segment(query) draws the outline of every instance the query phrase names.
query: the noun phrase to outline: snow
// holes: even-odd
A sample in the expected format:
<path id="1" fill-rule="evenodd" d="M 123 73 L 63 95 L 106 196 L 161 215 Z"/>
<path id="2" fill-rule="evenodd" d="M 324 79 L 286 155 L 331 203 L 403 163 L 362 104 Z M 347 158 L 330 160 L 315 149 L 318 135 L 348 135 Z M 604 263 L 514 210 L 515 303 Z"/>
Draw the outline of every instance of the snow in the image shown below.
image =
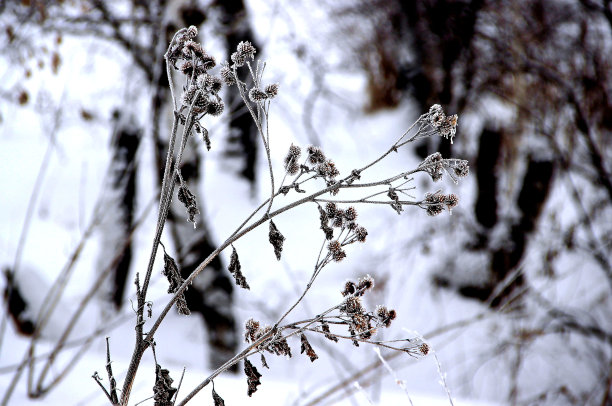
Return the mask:
<path id="1" fill-rule="evenodd" d="M 146 123 L 146 94 L 138 94 L 139 77 L 132 75 L 126 85 L 122 80 L 129 58 L 117 48 L 97 40 L 65 37 L 60 49 L 64 63 L 58 76 L 45 71 L 35 73 L 28 85 L 32 92 L 45 88 L 52 105 L 63 104 L 61 124 L 51 141 L 52 110 L 40 114 L 30 107 L 1 104 L 0 151 L 0 187 L 3 192 L 0 214 L 0 266 L 13 266 L 27 206 L 48 142 L 52 142 L 50 164 L 44 175 L 17 278 L 36 315 L 43 304 L 44 294 L 64 267 L 89 224 L 98 196 L 105 194 L 104 180 L 109 158 L 110 116 L 119 95 L 134 92 L 132 105 L 136 116 Z M 471 214 L 459 206 L 451 216 L 427 217 L 418 207 L 399 216 L 388 207 L 358 207 L 358 222 L 369 230 L 367 243 L 348 247 L 348 260 L 327 267 L 290 320 L 300 320 L 338 303 L 343 282 L 372 273 L 378 286 L 365 300 L 369 309 L 381 303 L 397 309 L 399 315 L 391 329 L 379 332 L 378 339 L 396 339 L 423 335 L 436 351 L 455 406 L 503 404 L 511 384 L 505 371 L 512 359 L 498 353 L 494 339 L 521 328 L 482 306 L 431 286 L 431 274 L 453 260 L 456 268 L 476 268 L 483 258 L 458 253 L 454 244 L 462 230 L 428 239 L 434 230 Z M 315 204 L 309 204 L 273 219 L 286 238 L 282 261 L 276 261 L 264 226 L 235 243 L 251 291 L 235 291 L 237 323 L 252 317 L 270 324 L 298 297 L 311 272 L 322 241 Z M 397 109 L 367 116 L 360 112 L 365 103 L 365 79 L 354 72 L 326 74 L 324 83 L 332 89 L 335 97 L 321 98 L 314 104 L 312 122 L 324 150 L 344 175 L 381 155 L 420 114 L 408 102 Z M 354 347 L 349 343 L 336 344 L 314 337 L 311 342 L 321 358 L 314 363 L 297 353 L 298 341 L 290 341 L 295 354 L 292 360 L 267 355 L 270 371 L 262 368 L 256 356 L 253 362 L 263 375 L 261 387 L 250 399 L 246 394 L 245 376 L 224 374 L 215 379 L 215 388 L 228 404 L 304 404 L 378 359 L 371 346 Z M 314 27 L 293 26 L 283 18 L 257 30 L 265 42 L 266 82 L 281 82 L 281 93 L 272 105 L 270 127 L 276 184 L 282 179 L 282 161 L 291 143 L 306 147 L 312 139 L 303 126 L 303 102 L 315 85 L 310 67 L 295 58 L 281 38 L 292 35 L 302 36 Z M 394 374 L 380 368 L 357 387 L 352 384 L 328 397 L 322 404 L 376 404 L 449 405 L 434 356 L 414 359 L 404 354 L 388 360 Z M 235 168 L 222 155 L 223 127 L 211 122 L 213 151 L 204 153 L 203 209 L 212 220 L 212 238 L 220 244 L 270 192 L 264 155 L 259 158 L 258 181 L 254 196 L 248 184 L 235 178 Z M 134 315 L 129 301 L 60 384 L 43 398 L 46 405 L 100 405 L 108 403 L 90 375 L 97 370 L 107 385 L 104 335 L 109 337 L 116 380 L 122 383 L 132 351 Z M 209 375 L 205 330 L 200 317 L 182 317 L 172 312 L 156 335 L 158 362 L 178 381 L 184 366 L 186 370 L 179 398 Z M 94 234 L 81 254 L 66 291 L 35 353 L 49 352 L 78 301 L 94 280 L 101 236 Z M 140 148 L 139 203 L 137 218 L 144 212 L 147 220 L 136 235 L 133 270 L 145 269 L 154 229 L 155 211 L 144 211 L 155 194 L 151 141 L 146 138 Z M 523 355 L 532 357 L 531 371 L 521 382 L 527 392 L 567 379 L 563 370 L 576 357 L 552 354 L 563 342 L 540 341 Z M 9 321 L 0 350 L 0 395 L 5 393 L 13 377 L 13 366 L 20 362 L 30 341 L 18 335 Z M 423 174 L 412 181 L 416 199 L 439 188 L 459 194 L 467 208 L 475 199 L 475 182 L 468 178 L 458 187 L 447 178 L 435 185 Z M 572 274 L 548 290 L 542 278 L 542 289 L 553 299 L 573 290 L 576 301 L 588 301 L 594 281 Z M 419 163 L 415 155 L 403 150 L 381 163 L 380 168 L 363 173 L 363 181 L 413 168 Z M 130 405 L 150 397 L 155 364 L 150 351 L 143 358 Z M 70 340 L 80 339 L 105 323 L 98 303 L 93 303 L 79 323 Z M 154 315 L 159 314 L 168 297 L 157 263 L 150 291 Z M 473 134 L 482 123 L 475 117 L 459 118 L 458 151 L 475 148 L 474 137 L 462 139 L 462 128 Z M 37 404 L 27 396 L 24 376 L 15 387 L 11 404 Z M 580 368 L 584 385 L 596 380 L 599 371 L 589 371 L 587 361 Z M 93 123 L 82 123 L 76 113 L 81 106 L 96 113 Z M 333 47 L 325 62 L 337 69 L 343 59 Z M 582 264 L 580 256 L 557 257 L 569 268 Z M 512 115 L 503 105 L 488 113 L 508 121 Z M 73 350 L 63 353 L 49 376 L 55 376 Z M 550 204 L 564 217 L 563 196 L 557 195 Z M 195 402 L 212 404 L 209 387 L 197 396 Z M 296 199 L 290 195 L 278 197 L 277 208 Z M 463 322 L 462 327 L 439 333 L 438 328 Z M 1 74 L 14 75 L 2 57 Z M 273 10 L 252 10 L 260 17 Z M 406 392 L 396 383 L 397 378 L 405 384 Z M 229 261 L 229 250 L 221 255 Z M 596 315 L 605 323 L 605 314 Z"/>

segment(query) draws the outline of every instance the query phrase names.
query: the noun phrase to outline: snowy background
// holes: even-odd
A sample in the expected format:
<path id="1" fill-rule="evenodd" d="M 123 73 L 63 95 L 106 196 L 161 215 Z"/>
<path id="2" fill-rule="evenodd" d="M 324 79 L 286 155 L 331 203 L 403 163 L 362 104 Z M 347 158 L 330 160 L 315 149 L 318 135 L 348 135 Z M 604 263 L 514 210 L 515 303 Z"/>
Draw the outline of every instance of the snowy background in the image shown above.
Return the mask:
<path id="1" fill-rule="evenodd" d="M 298 353 L 299 340 L 289 341 L 295 355 L 290 359 L 268 355 L 269 371 L 253 360 L 262 374 L 260 389 L 249 399 L 244 375 L 227 373 L 215 379 L 215 389 L 227 404 L 344 405 L 394 404 L 449 405 L 447 388 L 455 405 L 548 404 L 605 404 L 611 401 L 612 371 L 612 315 L 610 267 L 612 208 L 603 183 L 589 180 L 597 167 L 589 159 L 589 144 L 578 136 L 559 139 L 560 147 L 576 155 L 558 154 L 536 134 L 540 129 L 514 103 L 506 94 L 482 91 L 480 99 L 470 95 L 460 109 L 456 101 L 446 111 L 459 113 L 458 131 L 450 156 L 470 159 L 472 173 L 457 186 L 447 177 L 435 185 L 426 174 L 417 174 L 412 182 L 415 200 L 439 189 L 460 196 L 459 207 L 431 218 L 422 209 L 408 207 L 400 216 L 388 206 L 357 206 L 360 222 L 369 232 L 367 243 L 348 247 L 346 260 L 328 266 L 289 320 L 301 320 L 339 303 L 344 281 L 371 274 L 377 285 L 364 302 L 370 309 L 381 303 L 398 311 L 398 318 L 375 338 L 382 340 L 423 337 L 434 351 L 422 359 L 383 351 L 391 371 L 381 366 L 355 377 L 379 360 L 373 346 L 310 339 L 320 358 L 313 363 Z M 0 76 L 0 266 L 6 271 L 1 283 L 5 294 L 0 333 L 0 396 L 13 392 L 7 404 L 107 404 L 107 399 L 91 377 L 96 370 L 107 385 L 105 337 L 109 337 L 113 367 L 120 388 L 134 345 L 134 275 L 145 271 L 155 228 L 158 189 L 152 133 L 151 99 L 156 91 L 122 45 L 111 36 L 61 28 L 75 16 L 99 17 L 94 1 L 47 6 L 45 21 L 27 5 L 2 6 Z M 262 50 L 256 56 L 266 62 L 265 83 L 280 83 L 280 94 L 272 103 L 270 119 L 271 154 L 277 180 L 283 178 L 283 160 L 290 145 L 319 144 L 344 175 L 383 153 L 423 112 L 421 101 L 407 92 L 391 107 L 373 108 L 370 75 L 357 60 L 362 40 L 385 23 L 378 11 L 356 26 L 349 11 L 339 20 L 337 6 L 306 1 L 268 2 L 246 1 L 247 19 Z M 276 261 L 264 226 L 235 243 L 251 290 L 233 289 L 233 310 L 241 347 L 243 322 L 251 317 L 271 325 L 300 294 L 309 278 L 322 242 L 317 209 L 312 203 L 278 216 L 275 222 L 286 238 L 282 261 Z M 227 150 L 230 136 L 226 116 L 206 118 L 213 148 L 192 144 L 202 161 L 198 192 L 211 240 L 218 245 L 270 194 L 264 149 L 259 148 L 254 184 L 239 176 L 240 164 Z M 135 158 L 138 164 L 132 259 L 123 306 L 116 312 L 98 290 L 97 273 L 109 254 L 115 215 L 110 177 L 112 131 L 126 123 L 141 129 L 143 136 Z M 457 286 L 484 286 L 490 277 L 493 252 L 516 249 L 508 237 L 521 217 L 520 184 L 532 156 L 558 164 L 520 260 L 496 287 L 520 277 L 526 279 L 500 305 L 468 297 Z M 177 383 L 185 367 L 179 399 L 211 373 L 207 331 L 199 314 L 186 317 L 172 312 L 156 335 L 157 359 Z M 473 237 L 483 233 L 475 207 L 483 191 L 476 175 L 481 133 L 490 126 L 515 130 L 522 137 L 504 141 L 497 167 L 497 213 L 502 220 L 488 230 L 488 249 L 473 249 Z M 35 321 L 56 281 L 65 277 L 65 288 L 35 347 L 37 362 L 25 365 L 32 336 L 20 333 L 6 309 L 10 273 L 27 306 L 21 317 Z M 595 72 L 607 98 L 581 99 L 591 128 L 587 131 L 602 155 L 604 174 L 612 161 L 610 131 L 597 106 L 611 106 L 610 78 Z M 60 376 L 59 383 L 37 400 L 28 397 L 28 381 L 36 382 L 46 357 L 82 300 L 92 297 L 46 377 L 45 384 Z M 432 139 L 391 155 L 370 175 L 380 178 L 415 168 L 422 160 L 417 147 L 433 150 L 448 140 Z M 142 361 L 129 404 L 153 404 L 154 360 L 148 351 Z M 203 46 L 220 61 L 225 59 L 223 31 L 213 10 L 199 32 Z M 169 297 L 159 255 L 149 291 L 153 315 L 159 314 Z M 179 20 L 179 7 L 196 4 L 207 11 L 210 2 L 173 2 L 163 8 L 163 21 Z M 542 116 L 554 134 L 572 134 L 573 112 L 558 121 Z M 145 13 L 129 1 L 107 2 L 117 17 Z M 123 31 L 140 42 L 149 40 L 146 26 L 131 30 L 130 25 Z M 599 20 L 603 43 L 610 47 L 610 26 Z M 214 404 L 207 386 L 193 402 Z M 561 157 L 580 168 L 577 174 L 563 168 Z M 160 120 L 168 132 L 172 116 L 166 113 Z M 409 46 L 396 56 L 411 61 Z M 121 122 L 112 117 L 118 107 L 125 115 Z M 525 89 L 539 85 L 526 78 Z M 20 366 L 26 365 L 18 380 L 13 381 Z M 225 265 L 231 252 L 221 253 Z M 75 252 L 79 256 L 66 273 Z M 479 19 L 491 11 L 483 7 Z M 376 1 L 379 11 L 386 2 Z"/>

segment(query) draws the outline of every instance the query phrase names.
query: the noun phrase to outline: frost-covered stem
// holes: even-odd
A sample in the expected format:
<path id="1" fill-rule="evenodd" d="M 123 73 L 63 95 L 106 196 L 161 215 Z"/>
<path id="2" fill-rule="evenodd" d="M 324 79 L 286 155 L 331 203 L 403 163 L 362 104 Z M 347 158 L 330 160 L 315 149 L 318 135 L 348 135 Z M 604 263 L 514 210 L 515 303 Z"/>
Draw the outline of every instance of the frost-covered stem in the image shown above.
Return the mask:
<path id="1" fill-rule="evenodd" d="M 403 380 L 400 380 L 395 372 L 391 367 L 387 361 L 385 360 L 380 351 L 379 348 L 374 348 L 374 350 L 377 356 L 389 373 L 394 379 L 397 384 L 401 387 L 406 394 L 410 403 L 411 406 L 415 406 L 414 405 L 411 398 L 405 383 Z"/>
<path id="2" fill-rule="evenodd" d="M 124 382 L 123 389 L 121 393 L 121 405 L 127 406 L 131 390 L 143 353 L 146 348 L 143 338 L 143 317 L 147 290 L 151 276 L 159 244 L 167 216 L 170 203 L 173 185 L 172 166 L 174 152 L 174 148 L 179 124 L 179 114 L 176 108 L 176 103 L 173 94 L 174 110 L 174 115 L 171 134 L 170 136 L 160 195 L 160 200 L 157 225 L 154 239 L 142 289 L 137 296 L 138 307 L 137 312 L 137 320 L 135 328 L 136 332 L 136 340 L 133 353 Z M 167 68 L 167 72 L 171 90 L 172 90 L 172 84 L 171 77 L 167 55 L 179 32 L 176 33 L 165 56 Z M 191 116 L 193 108 L 192 104 L 187 120 L 191 120 Z"/>
<path id="3" fill-rule="evenodd" d="M 175 172 L 179 172 L 179 167 L 182 161 L 182 157 L 193 126 L 195 123 L 195 115 L 193 112 L 194 107 L 196 102 L 203 91 L 200 88 L 196 93 L 194 97 L 187 116 L 185 125 L 183 131 L 181 142 L 175 165 Z"/>
<path id="4" fill-rule="evenodd" d="M 29 394 L 33 394 L 34 366 L 34 349 L 42 331 L 49 321 L 54 311 L 69 280 L 73 273 L 76 264 L 84 248 L 87 241 L 92 235 L 100 220 L 99 205 L 94 209 L 94 214 L 90 223 L 66 265 L 46 295 L 44 301 L 45 305 L 40 311 L 37 318 L 36 328 L 32 337 L 25 360 L 29 364 L 27 384 Z"/>
<path id="5" fill-rule="evenodd" d="M 392 203 L 398 203 L 402 205 L 408 205 L 421 206 L 425 201 L 416 201 L 400 200 L 396 202 L 392 201 L 385 201 L 365 200 L 361 199 L 349 200 L 323 199 L 317 199 L 314 201 L 321 202 L 331 202 L 341 204 L 353 204 L 362 203 L 373 204 L 388 205 Z"/>
<path id="6" fill-rule="evenodd" d="M 171 181 L 171 170 L 173 161 L 174 149 L 179 121 L 178 114 L 175 110 L 171 134 L 167 154 L 160 195 L 160 200 L 157 225 L 150 257 L 141 293 L 138 298 L 139 309 L 144 304 L 146 293 L 152 272 L 159 243 L 164 226 L 171 197 L 171 188 L 169 184 Z"/>
<path id="7" fill-rule="evenodd" d="M 267 141 L 264 139 L 264 143 L 268 164 L 268 168 L 270 177 L 271 185 L 271 195 L 266 213 L 269 214 L 272 206 L 275 195 L 275 186 L 273 170 L 271 160 L 269 142 L 269 103 L 268 105 L 268 109 L 264 109 L 264 112 L 266 124 L 266 137 Z"/>
<path id="8" fill-rule="evenodd" d="M 174 164 L 174 171 L 171 170 L 174 150 L 179 120 L 178 113 L 175 109 L 172 131 L 169 144 L 161 191 L 159 212 L 157 229 L 147 270 L 141 291 L 138 295 L 137 323 L 136 328 L 137 335 L 135 347 L 131 362 L 124 383 L 122 394 L 121 404 L 126 405 L 129 398 L 129 393 L 143 353 L 149 345 L 143 341 L 143 334 L 142 323 L 147 291 L 157 251 L 165 223 L 169 210 L 171 199 L 171 195 L 174 188 L 175 178 L 172 174 L 177 171 L 181 162 L 183 152 L 194 123 L 194 106 L 200 95 L 201 89 L 196 94 L 190 107 L 183 130 L 181 144 L 179 148 L 178 156 Z"/>

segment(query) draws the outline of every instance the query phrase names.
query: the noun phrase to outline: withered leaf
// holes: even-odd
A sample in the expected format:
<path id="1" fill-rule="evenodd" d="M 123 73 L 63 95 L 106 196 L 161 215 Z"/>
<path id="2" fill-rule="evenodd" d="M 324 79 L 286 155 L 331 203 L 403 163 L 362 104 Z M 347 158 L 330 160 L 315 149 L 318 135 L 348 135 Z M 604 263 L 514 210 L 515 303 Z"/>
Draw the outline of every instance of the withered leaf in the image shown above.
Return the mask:
<path id="1" fill-rule="evenodd" d="M 261 355 L 261 360 L 262 366 L 268 369 L 270 369 L 266 361 L 266 359 L 263 353 L 259 354 Z"/>
<path id="2" fill-rule="evenodd" d="M 156 366 L 156 375 L 155 384 L 153 388 L 155 406 L 172 406 L 173 404 L 172 399 L 177 390 L 177 389 L 172 387 L 173 379 L 170 377 L 168 369 L 163 369 L 158 363 Z"/>
<path id="3" fill-rule="evenodd" d="M 308 357 L 310 358 L 311 362 L 314 362 L 317 358 L 318 360 L 318 356 L 313 349 L 307 339 L 305 335 L 302 332 L 301 337 L 301 353 L 305 352 Z"/>
<path id="4" fill-rule="evenodd" d="M 220 397 L 213 387 L 212 391 L 212 395 L 214 403 L 214 406 L 225 406 L 224 400 Z"/>
<path id="5" fill-rule="evenodd" d="M 244 371 L 247 377 L 248 389 L 247 393 L 250 398 L 257 390 L 257 386 L 261 384 L 259 379 L 262 375 L 257 371 L 256 367 L 252 365 L 248 359 L 244 359 Z"/>
<path id="6" fill-rule="evenodd" d="M 328 323 L 324 321 L 322 321 L 321 324 L 321 328 L 326 338 L 332 341 L 337 342 L 339 341 L 337 337 L 331 334 L 331 332 Z"/>
<path id="7" fill-rule="evenodd" d="M 241 266 L 238 255 L 236 249 L 232 246 L 233 251 L 232 252 L 229 265 L 228 270 L 234 277 L 237 285 L 245 289 L 249 290 L 250 288 L 244 276 L 241 271 Z"/>
<path id="8" fill-rule="evenodd" d="M 283 244 L 285 240 L 285 238 L 280 232 L 273 221 L 270 219 L 269 232 L 269 241 L 274 248 L 274 252 L 278 260 L 282 259 L 281 258 L 281 253 L 283 248 Z"/>

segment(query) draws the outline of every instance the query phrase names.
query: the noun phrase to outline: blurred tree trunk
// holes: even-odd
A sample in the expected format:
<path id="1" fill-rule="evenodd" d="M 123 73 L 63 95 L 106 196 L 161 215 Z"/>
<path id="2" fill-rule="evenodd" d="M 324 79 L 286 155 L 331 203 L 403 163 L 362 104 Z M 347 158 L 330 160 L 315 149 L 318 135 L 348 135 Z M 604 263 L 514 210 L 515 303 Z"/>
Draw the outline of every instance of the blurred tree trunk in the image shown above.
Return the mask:
<path id="1" fill-rule="evenodd" d="M 110 167 L 111 176 L 109 192 L 102 198 L 106 201 L 102 204 L 108 208 L 108 215 L 104 217 L 101 227 L 101 236 L 102 248 L 98 255 L 98 270 L 103 270 L 108 266 L 112 266 L 106 289 L 101 292 L 107 300 L 111 301 L 117 310 L 122 306 L 132 255 L 132 245 L 129 237 L 133 226 L 134 214 L 136 203 L 136 181 L 137 163 L 135 158 L 141 139 L 141 129 L 137 127 L 133 117 L 127 117 L 117 110 L 114 133 L 111 140 L 112 156 Z M 113 260 L 119 254 L 119 260 Z M 112 260 L 113 264 L 108 263 Z"/>
<path id="2" fill-rule="evenodd" d="M 257 129 L 247 109 L 243 108 L 240 95 L 236 86 L 226 87 L 226 106 L 230 107 L 229 137 L 226 155 L 236 157 L 243 161 L 240 175 L 250 182 L 254 188 L 256 177 L 256 162 L 258 147 L 258 134 Z M 229 60 L 229 55 L 235 51 L 239 43 L 243 41 L 249 41 L 257 48 L 258 52 L 262 51 L 261 47 L 257 42 L 251 28 L 243 0 L 221 0 L 214 3 L 220 13 L 221 28 L 224 33 L 227 53 L 227 60 Z"/>

